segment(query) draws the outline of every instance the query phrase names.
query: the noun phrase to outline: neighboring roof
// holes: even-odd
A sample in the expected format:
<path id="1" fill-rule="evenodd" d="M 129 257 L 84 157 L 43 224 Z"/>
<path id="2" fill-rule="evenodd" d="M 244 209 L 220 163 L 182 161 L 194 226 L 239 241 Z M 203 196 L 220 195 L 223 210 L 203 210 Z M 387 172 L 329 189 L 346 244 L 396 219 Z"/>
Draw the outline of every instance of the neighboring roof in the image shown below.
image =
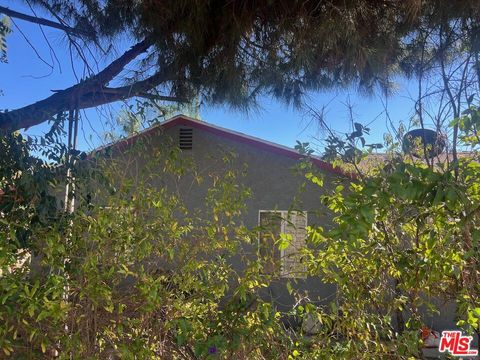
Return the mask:
<path id="1" fill-rule="evenodd" d="M 369 175 L 372 170 L 378 169 L 393 159 L 393 155 L 384 153 L 373 153 L 375 154 L 370 154 L 361 160 L 357 166 L 364 174 Z M 446 163 L 453 161 L 453 153 L 442 153 L 430 159 L 430 163 L 436 166 L 441 166 Z M 472 158 L 472 152 L 464 151 L 460 151 L 456 153 L 458 159 L 467 158 Z M 408 157 L 413 161 L 417 163 L 421 163 L 426 164 L 425 159 L 421 159 L 413 157 Z"/>
<path id="2" fill-rule="evenodd" d="M 153 126 L 143 131 L 116 142 L 98 148 L 93 152 L 97 152 L 107 148 L 115 148 L 120 149 L 133 143 L 139 139 L 149 135 L 159 130 L 165 130 L 180 125 L 200 129 L 206 132 L 231 140 L 280 155 L 294 159 L 300 159 L 305 156 L 300 154 L 297 150 L 252 136 L 218 126 L 183 115 L 179 115 Z M 352 179 L 355 178 L 355 174 L 348 173 L 337 167 L 333 167 L 330 163 L 326 162 L 315 156 L 311 156 L 311 161 L 319 168 L 335 174 L 345 176 Z"/>

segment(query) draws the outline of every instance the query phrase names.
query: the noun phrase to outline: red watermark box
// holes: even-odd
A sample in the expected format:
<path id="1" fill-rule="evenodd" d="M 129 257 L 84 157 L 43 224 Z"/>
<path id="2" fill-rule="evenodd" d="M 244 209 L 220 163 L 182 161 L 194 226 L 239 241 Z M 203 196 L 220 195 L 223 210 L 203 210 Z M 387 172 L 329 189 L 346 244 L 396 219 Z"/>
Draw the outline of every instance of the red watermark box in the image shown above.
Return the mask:
<path id="1" fill-rule="evenodd" d="M 442 331 L 442 336 L 440 340 L 439 348 L 439 352 L 443 353 L 448 352 L 454 356 L 477 356 L 479 351 L 475 349 L 471 349 L 472 336 L 464 336 L 461 331 L 455 331 Z"/>

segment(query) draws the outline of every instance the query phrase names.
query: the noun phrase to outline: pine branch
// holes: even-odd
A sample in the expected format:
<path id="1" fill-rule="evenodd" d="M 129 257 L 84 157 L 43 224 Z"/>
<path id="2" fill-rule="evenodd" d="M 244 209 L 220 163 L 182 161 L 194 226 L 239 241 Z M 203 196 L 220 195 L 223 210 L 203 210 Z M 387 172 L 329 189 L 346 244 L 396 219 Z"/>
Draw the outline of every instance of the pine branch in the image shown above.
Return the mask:
<path id="1" fill-rule="evenodd" d="M 29 15 L 12 10 L 6 7 L 0 6 L 0 12 L 10 17 L 16 18 L 40 25 L 49 27 L 61 30 L 71 35 L 79 37 L 86 37 L 93 38 L 95 35 L 87 31 L 81 29 L 77 29 L 43 18 Z"/>
<path id="2" fill-rule="evenodd" d="M 141 54 L 147 51 L 153 43 L 152 39 L 148 38 L 134 46 L 96 75 L 90 78 L 85 81 L 63 90 L 55 90 L 56 93 L 45 99 L 19 109 L 4 112 L 0 112 L 0 129 L 13 131 L 22 128 L 26 128 L 37 125 L 70 108 L 72 103 L 78 105 L 80 109 L 84 109 L 98 106 L 117 101 L 126 99 L 137 96 L 145 97 L 146 93 L 150 90 L 167 81 L 173 80 L 171 77 L 159 72 L 143 80 L 136 81 L 132 84 L 126 86 L 114 88 L 108 88 L 106 85 L 122 71 L 126 65 Z M 181 101 L 181 99 L 166 96 L 163 100 L 176 101 Z"/>

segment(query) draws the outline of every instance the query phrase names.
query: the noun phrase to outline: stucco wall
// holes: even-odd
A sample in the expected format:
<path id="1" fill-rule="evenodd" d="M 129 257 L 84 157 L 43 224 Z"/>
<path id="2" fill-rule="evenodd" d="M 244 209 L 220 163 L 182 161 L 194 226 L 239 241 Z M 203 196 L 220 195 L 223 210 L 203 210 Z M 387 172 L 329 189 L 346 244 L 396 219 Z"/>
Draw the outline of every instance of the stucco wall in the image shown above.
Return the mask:
<path id="1" fill-rule="evenodd" d="M 250 188 L 252 195 L 246 203 L 247 210 L 244 214 L 243 220 L 248 229 L 258 226 L 259 210 L 288 210 L 294 208 L 298 210 L 306 211 L 308 215 L 308 225 L 318 224 L 325 228 L 329 226 L 331 217 L 327 208 L 320 204 L 320 197 L 326 190 L 336 186 L 339 181 L 347 181 L 336 174 L 325 171 L 321 172 L 325 177 L 325 188 L 321 188 L 308 182 L 304 177 L 294 171 L 294 167 L 298 164 L 298 160 L 247 144 L 219 136 L 194 127 L 193 132 L 193 150 L 182 150 L 181 156 L 192 160 L 206 181 L 199 185 L 193 182 L 193 176 L 187 173 L 177 184 L 188 207 L 192 209 L 201 208 L 205 201 L 205 195 L 207 190 L 211 185 L 208 180 L 208 173 L 222 172 L 223 163 L 220 158 L 226 153 L 232 152 L 236 154 L 234 161 L 239 168 L 246 167 L 246 176 L 241 178 L 242 184 Z M 301 291 L 308 291 L 309 299 L 314 302 L 326 304 L 334 299 L 335 289 L 333 285 L 323 283 L 318 277 L 310 277 L 306 279 L 289 279 L 293 286 Z M 285 310 L 291 307 L 295 300 L 288 292 L 286 286 L 287 279 L 282 279 L 275 282 L 262 293 L 262 297 L 273 300 L 280 310 Z M 146 140 L 151 151 L 178 139 L 180 125 L 165 130 L 152 133 Z M 129 166 L 132 177 L 137 176 L 143 165 L 143 161 L 138 159 L 124 158 L 125 163 Z M 236 268 L 241 271 L 242 265 L 240 256 L 232 260 Z M 169 186 L 168 181 L 156 180 L 153 185 L 158 187 Z M 252 254 L 256 254 L 256 244 L 252 244 L 245 252 Z M 125 151 L 119 150 L 116 157 L 125 157 Z"/>
<path id="2" fill-rule="evenodd" d="M 293 204 L 297 209 L 308 212 L 308 225 L 318 224 L 327 228 L 331 217 L 328 214 L 328 210 L 320 202 L 320 197 L 326 190 L 307 182 L 304 192 L 300 190 L 302 184 L 306 182 L 305 178 L 296 173 L 293 168 L 299 161 L 278 154 L 207 133 L 199 129 L 194 129 L 193 144 L 193 149 L 185 152 L 190 152 L 196 163 L 206 167 L 209 163 L 208 155 L 217 154 L 222 150 L 232 150 L 239 156 L 236 160 L 240 166 L 247 164 L 247 173 L 242 182 L 252 190 L 252 196 L 248 201 L 244 221 L 247 226 L 253 227 L 258 225 L 259 210 L 288 210 Z M 335 290 L 334 286 L 322 283 L 319 278 L 309 278 L 305 279 L 298 279 L 294 286 L 300 290 L 308 290 L 310 299 L 314 301 L 331 301 Z M 264 295 L 273 299 L 279 308 L 284 310 L 292 305 L 294 300 L 288 293 L 285 285 L 286 279 L 274 283 L 266 291 Z M 331 187 L 338 177 L 324 172 L 326 188 Z M 178 129 L 174 128 L 166 132 L 174 138 Z M 192 199 L 192 201 L 201 201 L 198 199 Z"/>

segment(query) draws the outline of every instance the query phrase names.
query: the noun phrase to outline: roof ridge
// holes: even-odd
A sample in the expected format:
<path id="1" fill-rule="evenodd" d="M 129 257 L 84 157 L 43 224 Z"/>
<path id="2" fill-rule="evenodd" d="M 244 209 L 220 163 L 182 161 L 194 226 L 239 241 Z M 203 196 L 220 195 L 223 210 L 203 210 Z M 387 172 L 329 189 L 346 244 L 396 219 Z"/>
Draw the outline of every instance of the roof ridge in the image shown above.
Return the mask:
<path id="1" fill-rule="evenodd" d="M 145 136 L 154 131 L 160 129 L 167 129 L 177 125 L 184 125 L 188 124 L 214 134 L 261 148 L 294 158 L 299 159 L 307 155 L 301 153 L 295 149 L 234 130 L 229 129 L 187 116 L 181 114 L 173 117 L 162 122 L 155 124 L 148 128 L 127 137 L 100 147 L 92 151 L 90 154 L 93 154 L 111 147 L 118 147 L 127 146 L 135 141 L 139 138 Z M 316 155 L 308 155 L 312 160 L 312 162 L 320 168 L 352 179 L 357 178 L 354 174 L 346 172 L 338 167 L 334 167 L 331 163 L 326 162 Z"/>

